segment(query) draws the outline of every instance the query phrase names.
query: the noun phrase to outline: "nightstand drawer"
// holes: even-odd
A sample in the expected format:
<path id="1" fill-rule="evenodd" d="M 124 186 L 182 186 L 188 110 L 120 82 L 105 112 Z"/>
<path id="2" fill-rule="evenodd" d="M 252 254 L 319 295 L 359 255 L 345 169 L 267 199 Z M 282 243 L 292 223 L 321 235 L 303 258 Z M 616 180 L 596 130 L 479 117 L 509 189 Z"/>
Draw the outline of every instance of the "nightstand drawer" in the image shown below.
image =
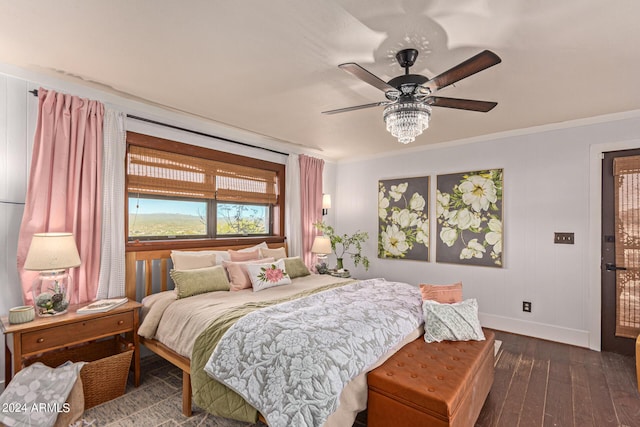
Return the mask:
<path id="1" fill-rule="evenodd" d="M 31 354 L 46 350 L 76 344 L 91 339 L 95 339 L 116 334 L 122 332 L 131 331 L 134 323 L 133 312 L 129 312 L 121 313 L 93 319 L 81 320 L 74 322 L 22 334 L 22 338 L 21 342 L 23 354 Z"/>

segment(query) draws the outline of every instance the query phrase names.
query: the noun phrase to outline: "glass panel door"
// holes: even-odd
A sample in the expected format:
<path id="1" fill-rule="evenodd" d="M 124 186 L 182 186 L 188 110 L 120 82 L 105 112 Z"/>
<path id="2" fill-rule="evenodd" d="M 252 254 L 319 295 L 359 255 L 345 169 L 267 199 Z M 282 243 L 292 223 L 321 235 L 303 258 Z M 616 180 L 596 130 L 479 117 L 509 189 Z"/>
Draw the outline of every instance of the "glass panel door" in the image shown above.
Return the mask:
<path id="1" fill-rule="evenodd" d="M 632 338 L 636 338 L 640 332 L 640 156 L 614 158 L 615 212 L 615 257 L 616 293 L 617 297 L 616 308 L 616 336 Z"/>

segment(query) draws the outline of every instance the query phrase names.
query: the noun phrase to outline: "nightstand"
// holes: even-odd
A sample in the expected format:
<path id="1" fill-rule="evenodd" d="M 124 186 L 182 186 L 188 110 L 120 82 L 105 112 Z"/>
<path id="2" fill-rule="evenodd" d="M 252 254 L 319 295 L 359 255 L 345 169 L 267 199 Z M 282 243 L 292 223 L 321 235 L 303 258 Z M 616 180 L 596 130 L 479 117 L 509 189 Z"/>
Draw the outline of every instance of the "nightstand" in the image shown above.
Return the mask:
<path id="1" fill-rule="evenodd" d="M 139 341 L 137 333 L 139 322 L 139 314 L 140 302 L 130 301 L 107 312 L 87 314 L 79 314 L 75 311 L 86 304 L 71 306 L 68 312 L 62 315 L 46 317 L 36 317 L 33 321 L 20 324 L 10 324 L 7 316 L 0 318 L 2 330 L 5 337 L 5 387 L 13 375 L 22 369 L 24 360 L 29 357 L 54 350 L 99 339 L 122 334 L 127 334 L 134 347 L 133 359 L 134 367 L 134 385 L 138 387 L 140 379 L 140 364 Z"/>

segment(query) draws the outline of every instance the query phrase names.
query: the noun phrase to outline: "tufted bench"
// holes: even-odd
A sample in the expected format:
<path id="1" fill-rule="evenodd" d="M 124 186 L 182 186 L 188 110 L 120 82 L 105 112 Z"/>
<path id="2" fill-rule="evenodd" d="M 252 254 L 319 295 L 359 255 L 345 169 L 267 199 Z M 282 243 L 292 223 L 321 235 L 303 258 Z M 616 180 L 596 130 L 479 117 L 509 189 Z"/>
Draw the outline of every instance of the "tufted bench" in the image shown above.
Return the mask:
<path id="1" fill-rule="evenodd" d="M 481 410 L 493 382 L 494 374 L 494 345 L 495 337 L 494 332 L 484 329 L 486 341 L 473 341 L 426 343 L 422 337 L 406 345 L 381 365 L 367 375 L 368 386 L 368 427 L 410 427 L 473 426 Z"/>

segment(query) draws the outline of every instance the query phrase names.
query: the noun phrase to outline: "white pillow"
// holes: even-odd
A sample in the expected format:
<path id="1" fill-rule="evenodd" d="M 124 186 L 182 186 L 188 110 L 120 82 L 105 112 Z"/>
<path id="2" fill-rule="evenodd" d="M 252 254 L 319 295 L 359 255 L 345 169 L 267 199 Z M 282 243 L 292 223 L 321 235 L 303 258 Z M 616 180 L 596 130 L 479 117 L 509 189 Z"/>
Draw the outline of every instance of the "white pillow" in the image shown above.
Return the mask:
<path id="1" fill-rule="evenodd" d="M 290 284 L 291 280 L 288 274 L 286 273 L 284 259 L 273 262 L 260 264 L 247 264 L 246 266 L 252 285 L 254 293 L 255 292 L 272 287 Z"/>
<path id="2" fill-rule="evenodd" d="M 461 302 L 449 304 L 428 300 L 423 300 L 423 311 L 425 323 L 425 331 L 424 338 L 427 343 L 438 342 L 446 340 L 453 341 L 461 341 L 472 340 L 483 341 L 485 338 L 478 317 L 478 305 L 476 299 L 468 299 Z"/>
<path id="3" fill-rule="evenodd" d="M 268 248 L 268 244 L 266 242 L 262 242 L 254 246 L 237 250 L 240 252 L 249 252 L 257 250 L 259 251 L 261 247 L 262 248 Z"/>
<path id="4" fill-rule="evenodd" d="M 261 248 L 259 249 L 261 258 L 265 258 L 272 257 L 277 260 L 279 259 L 286 258 L 287 256 L 286 251 L 284 247 L 280 247 L 278 248 L 273 248 L 275 249 L 267 248 Z"/>
<path id="5" fill-rule="evenodd" d="M 171 251 L 171 257 L 173 264 L 173 268 L 176 270 L 188 270 L 212 267 L 218 265 L 216 264 L 217 256 L 211 251 Z"/>
<path id="6" fill-rule="evenodd" d="M 226 250 L 224 251 L 213 250 L 193 251 L 188 251 L 172 250 L 171 255 L 172 260 L 174 264 L 174 269 L 180 270 L 184 270 L 184 268 L 176 268 L 174 254 L 179 258 L 184 256 L 188 257 L 193 256 L 198 257 L 198 255 L 215 255 L 215 265 L 222 265 L 222 261 L 229 260 L 229 255 Z M 193 267 L 196 268 L 205 268 L 210 266 L 204 267 Z"/>

